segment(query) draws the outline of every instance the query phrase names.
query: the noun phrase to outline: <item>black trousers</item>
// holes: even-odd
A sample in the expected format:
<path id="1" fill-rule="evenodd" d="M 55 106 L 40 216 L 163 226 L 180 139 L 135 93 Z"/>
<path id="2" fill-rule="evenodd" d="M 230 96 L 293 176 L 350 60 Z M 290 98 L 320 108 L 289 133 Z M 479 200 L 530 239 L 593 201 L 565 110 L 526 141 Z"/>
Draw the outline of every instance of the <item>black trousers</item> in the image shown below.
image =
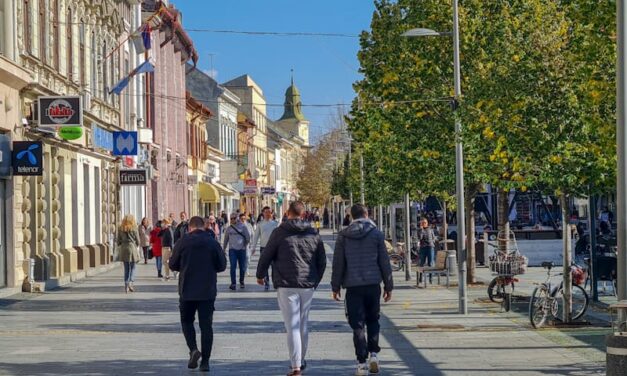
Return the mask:
<path id="1" fill-rule="evenodd" d="M 190 351 L 197 350 L 196 334 L 194 324 L 196 312 L 198 312 L 198 318 L 201 335 L 201 349 L 202 359 L 210 359 L 213 342 L 213 331 L 212 326 L 213 314 L 215 309 L 214 304 L 215 300 L 193 301 L 185 301 L 181 300 L 179 305 L 182 330 L 188 347 Z"/>
<path id="2" fill-rule="evenodd" d="M 269 286 L 269 280 L 270 282 L 269 275 L 269 269 L 268 269 L 265 274 L 264 278 L 264 282 L 266 286 Z M 260 255 L 262 254 L 265 248 L 266 247 L 260 247 Z"/>
<path id="3" fill-rule="evenodd" d="M 379 321 L 381 289 L 380 285 L 367 285 L 369 286 L 350 287 L 346 289 L 346 312 L 349 323 L 353 331 L 353 338 L 357 360 L 361 363 L 365 363 L 369 353 L 373 352 L 377 353 L 381 350 L 378 343 L 380 328 Z"/>

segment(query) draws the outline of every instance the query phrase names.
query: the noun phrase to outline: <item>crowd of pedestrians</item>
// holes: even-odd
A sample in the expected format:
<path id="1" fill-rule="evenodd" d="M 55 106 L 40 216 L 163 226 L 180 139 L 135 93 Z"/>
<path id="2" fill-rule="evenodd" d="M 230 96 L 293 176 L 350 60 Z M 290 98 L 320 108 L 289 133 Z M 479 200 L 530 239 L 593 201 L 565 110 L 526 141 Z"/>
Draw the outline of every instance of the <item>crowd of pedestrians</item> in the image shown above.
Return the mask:
<path id="1" fill-rule="evenodd" d="M 177 223 L 172 212 L 152 227 L 145 217 L 138 226 L 131 215 L 124 216 L 117 235 L 117 257 L 124 265 L 125 293 L 135 291 L 134 274 L 137 263 L 155 258 L 157 277 L 166 281 L 172 278 L 178 279 L 179 306 L 181 326 L 189 351 L 188 368 L 208 371 L 213 341 L 213 316 L 217 291 L 217 274 L 226 270 L 228 261 L 230 268 L 230 290 L 244 289 L 250 258 L 259 246 L 260 255 L 255 274 L 257 281 L 266 291 L 270 290 L 270 280 L 277 293 L 277 300 L 285 325 L 290 366 L 287 376 L 300 376 L 307 367 L 306 359 L 309 335 L 308 324 L 310 311 L 314 308 L 313 297 L 326 271 L 327 261 L 325 246 L 319 233 L 321 218 L 316 210 L 308 212 L 302 202 L 292 202 L 279 223 L 270 207 L 264 207 L 254 227 L 253 217 L 244 213 L 234 213 L 229 216 L 223 211 L 217 217 L 212 213 L 206 218 L 195 216 L 189 219 L 184 211 L 180 213 Z M 355 375 L 366 375 L 379 372 L 379 315 L 381 297 L 387 302 L 391 299 L 393 286 L 392 273 L 383 235 L 369 218 L 367 208 L 358 204 L 353 206 L 345 228 L 339 235 L 335 244 L 331 282 L 333 300 L 341 300 L 341 288 L 346 289 L 345 303 L 348 322 L 353 331 L 353 339 L 357 364 Z M 197 315 L 201 336 L 200 350 L 197 343 L 194 322 Z"/>

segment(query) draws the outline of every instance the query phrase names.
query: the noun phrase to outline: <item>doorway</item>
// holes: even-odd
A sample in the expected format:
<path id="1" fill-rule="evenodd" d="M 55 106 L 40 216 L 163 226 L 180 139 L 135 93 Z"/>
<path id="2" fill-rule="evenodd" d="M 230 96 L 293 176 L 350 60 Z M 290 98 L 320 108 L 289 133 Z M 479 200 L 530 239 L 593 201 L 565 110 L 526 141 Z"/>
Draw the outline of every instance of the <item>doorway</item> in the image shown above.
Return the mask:
<path id="1" fill-rule="evenodd" d="M 7 228 L 6 223 L 7 218 L 6 203 L 6 184 L 4 180 L 0 180 L 0 288 L 6 287 L 7 279 L 7 273 L 6 262 L 7 258 L 6 235 Z"/>

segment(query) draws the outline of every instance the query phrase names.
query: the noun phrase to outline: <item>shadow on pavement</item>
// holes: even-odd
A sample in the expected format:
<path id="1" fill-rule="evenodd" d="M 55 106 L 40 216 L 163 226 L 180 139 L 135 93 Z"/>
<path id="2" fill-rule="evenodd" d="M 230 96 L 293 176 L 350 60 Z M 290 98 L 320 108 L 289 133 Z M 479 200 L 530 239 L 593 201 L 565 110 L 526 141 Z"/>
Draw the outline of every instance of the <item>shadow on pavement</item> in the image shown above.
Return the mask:
<path id="1" fill-rule="evenodd" d="M 15 363 L 0 363 L 0 374 L 7 375 L 52 376 L 81 375 L 92 375 L 96 376 L 105 375 L 197 375 L 261 375 L 265 376 L 284 375 L 287 371 L 288 362 L 278 362 L 253 360 L 246 362 L 210 361 L 211 373 L 201 373 L 196 370 L 187 370 L 186 365 L 186 360 L 181 359 L 163 360 L 147 360 L 109 360 L 65 362 L 47 362 L 23 364 Z M 316 376 L 343 375 L 353 375 L 355 364 L 351 361 L 313 361 L 308 362 L 307 375 Z M 387 372 L 383 368 L 381 375 L 405 376 L 415 374 L 406 370 L 402 364 L 395 362 L 391 362 L 384 365 L 394 369 Z"/>

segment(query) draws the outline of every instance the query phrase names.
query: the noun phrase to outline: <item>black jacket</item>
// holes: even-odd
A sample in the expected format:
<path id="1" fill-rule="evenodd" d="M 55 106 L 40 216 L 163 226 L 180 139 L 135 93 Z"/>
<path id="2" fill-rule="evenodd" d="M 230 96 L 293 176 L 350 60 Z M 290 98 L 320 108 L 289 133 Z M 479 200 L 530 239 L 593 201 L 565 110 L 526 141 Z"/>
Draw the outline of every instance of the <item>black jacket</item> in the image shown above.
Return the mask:
<path id="1" fill-rule="evenodd" d="M 375 285 L 379 284 L 383 281 L 385 291 L 391 291 L 393 287 L 393 280 L 391 267 L 384 241 L 384 236 L 369 219 L 360 219 L 352 222 L 347 228 L 340 232 L 336 241 L 334 254 L 331 285 L 334 292 L 338 292 L 342 288 Z"/>
<path id="2" fill-rule="evenodd" d="M 180 300 L 187 301 L 214 300 L 217 294 L 217 273 L 224 271 L 226 268 L 226 260 L 225 255 L 219 243 L 206 232 L 201 230 L 196 230 L 182 238 L 175 246 L 173 254 L 169 261 L 170 268 L 175 271 L 180 271 L 179 280 L 179 292 Z"/>
<path id="3" fill-rule="evenodd" d="M 174 245 L 173 232 L 172 227 L 170 227 L 162 229 L 159 235 L 162 239 L 161 244 L 162 242 L 162 247 L 168 247 L 172 248 Z"/>
<path id="4" fill-rule="evenodd" d="M 179 241 L 178 240 L 182 238 L 187 234 L 188 230 L 188 221 L 184 221 L 177 225 L 175 232 L 174 233 L 174 242 L 175 244 Z"/>
<path id="5" fill-rule="evenodd" d="M 326 257 L 324 245 L 320 237 L 312 227 L 310 223 L 297 220 L 288 220 L 277 227 L 272 233 L 264 250 L 261 254 L 256 274 L 258 279 L 263 279 L 271 264 L 273 284 L 275 288 L 283 287 L 290 288 L 316 288 L 322 279 L 326 266 Z"/>

